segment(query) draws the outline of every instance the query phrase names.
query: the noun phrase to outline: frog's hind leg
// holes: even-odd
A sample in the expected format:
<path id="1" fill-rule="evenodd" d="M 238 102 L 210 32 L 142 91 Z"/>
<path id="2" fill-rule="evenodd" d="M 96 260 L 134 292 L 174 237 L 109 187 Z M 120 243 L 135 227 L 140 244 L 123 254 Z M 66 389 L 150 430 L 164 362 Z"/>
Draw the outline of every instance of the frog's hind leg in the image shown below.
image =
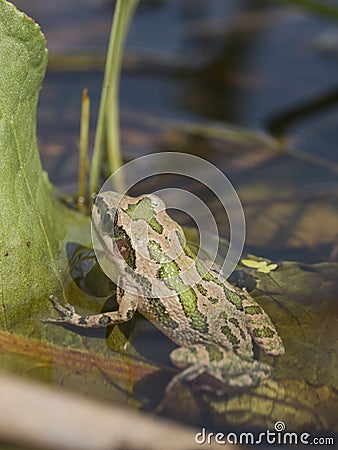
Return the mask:
<path id="1" fill-rule="evenodd" d="M 173 389 L 178 382 L 182 382 L 193 381 L 205 373 L 212 378 L 207 381 L 207 385 L 201 385 L 205 389 L 211 390 L 220 395 L 233 389 L 244 388 L 257 385 L 263 380 L 269 377 L 271 373 L 271 367 L 264 363 L 250 359 L 243 359 L 234 353 L 218 347 L 208 344 L 196 344 L 174 349 L 170 356 L 173 363 L 179 368 L 184 370 L 173 377 L 166 389 L 167 393 Z"/>
<path id="2" fill-rule="evenodd" d="M 52 295 L 49 298 L 57 311 L 61 313 L 62 317 L 43 319 L 43 323 L 69 324 L 87 328 L 104 327 L 114 324 L 122 323 L 130 320 L 133 316 L 138 306 L 139 298 L 137 295 L 124 291 L 117 294 L 120 295 L 119 305 L 119 309 L 116 311 L 86 316 L 82 316 L 77 313 L 76 312 L 73 306 L 68 303 L 63 306 L 59 302 L 58 298 Z"/>
<path id="3" fill-rule="evenodd" d="M 283 343 L 270 318 L 260 305 L 244 290 L 242 291 L 244 297 L 242 302 L 245 314 L 247 326 L 254 342 L 265 351 L 268 355 L 277 356 L 284 354 L 285 351 Z"/>
<path id="4" fill-rule="evenodd" d="M 170 381 L 166 387 L 166 392 L 167 394 L 172 391 L 176 388 L 177 383 L 188 382 L 194 381 L 196 379 L 201 375 L 206 372 L 208 368 L 206 364 L 202 363 L 198 364 L 196 364 L 187 368 L 173 377 Z"/>

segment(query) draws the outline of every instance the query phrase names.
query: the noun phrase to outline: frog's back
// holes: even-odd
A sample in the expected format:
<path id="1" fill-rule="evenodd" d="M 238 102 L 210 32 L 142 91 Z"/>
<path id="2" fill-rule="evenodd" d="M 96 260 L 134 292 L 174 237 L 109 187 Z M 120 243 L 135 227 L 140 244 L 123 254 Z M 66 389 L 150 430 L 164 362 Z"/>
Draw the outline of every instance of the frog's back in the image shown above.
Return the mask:
<path id="1" fill-rule="evenodd" d="M 241 313 L 231 304 L 224 298 L 215 303 L 215 299 L 208 299 L 208 297 L 201 297 L 197 287 L 189 289 L 181 294 L 165 298 L 144 298 L 138 309 L 142 314 L 173 341 L 181 346 L 203 343 L 219 346 L 231 352 L 237 352 L 246 357 L 252 357 L 252 339 L 247 329 L 243 313 Z"/>

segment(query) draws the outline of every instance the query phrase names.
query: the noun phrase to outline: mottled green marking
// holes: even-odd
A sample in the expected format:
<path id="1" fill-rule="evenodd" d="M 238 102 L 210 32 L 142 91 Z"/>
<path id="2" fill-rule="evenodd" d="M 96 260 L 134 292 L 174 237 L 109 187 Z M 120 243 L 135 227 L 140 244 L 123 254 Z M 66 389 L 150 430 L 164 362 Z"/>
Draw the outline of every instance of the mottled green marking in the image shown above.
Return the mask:
<path id="1" fill-rule="evenodd" d="M 229 322 L 230 322 L 236 326 L 237 327 L 239 327 L 239 322 L 237 318 L 235 318 L 231 317 L 230 319 L 229 317 Z"/>
<path id="2" fill-rule="evenodd" d="M 161 263 L 169 259 L 164 255 L 160 245 L 156 242 L 152 240 L 148 242 L 148 249 L 150 257 L 152 260 L 158 263 Z"/>
<path id="3" fill-rule="evenodd" d="M 263 326 L 263 327 L 253 329 L 252 332 L 254 335 L 260 338 L 271 338 L 275 336 L 275 332 L 271 329 L 267 327 Z"/>
<path id="4" fill-rule="evenodd" d="M 162 234 L 163 230 L 163 226 L 153 217 L 149 222 L 149 224 L 152 229 L 159 234 Z"/>
<path id="5" fill-rule="evenodd" d="M 161 235 L 163 231 L 163 226 L 159 223 L 155 217 L 156 213 L 154 210 L 154 206 L 150 198 L 145 197 L 137 202 L 136 204 L 128 204 L 128 207 L 125 211 L 133 221 L 139 220 L 143 220 L 148 223 L 153 230 Z"/>
<path id="6" fill-rule="evenodd" d="M 222 320 L 227 321 L 228 317 L 228 316 L 226 312 L 222 311 L 219 315 L 219 318 L 224 319 Z"/>
<path id="7" fill-rule="evenodd" d="M 209 296 L 208 299 L 212 304 L 216 304 L 220 301 L 219 300 L 218 298 Z"/>
<path id="8" fill-rule="evenodd" d="M 208 292 L 201 284 L 197 283 L 196 286 L 196 287 L 201 294 L 206 297 L 208 293 Z"/>
<path id="9" fill-rule="evenodd" d="M 161 266 L 158 273 L 159 277 L 164 280 L 167 285 L 171 290 L 175 290 L 176 292 L 180 292 L 188 288 L 179 277 L 180 271 L 178 264 L 174 261 L 167 262 L 163 262 Z"/>
<path id="10" fill-rule="evenodd" d="M 103 198 L 101 196 L 97 196 L 95 200 L 95 207 L 96 207 L 98 212 L 101 217 L 109 210 L 108 206 L 105 202 Z"/>
<path id="11" fill-rule="evenodd" d="M 196 267 L 199 274 L 202 278 L 205 281 L 214 283 L 222 288 L 224 293 L 226 297 L 238 310 L 243 311 L 243 307 L 242 302 L 243 298 L 238 294 L 237 293 L 230 290 L 224 285 L 225 284 L 209 272 L 206 272 L 206 270 L 202 263 L 197 260 L 196 261 Z"/>
<path id="12" fill-rule="evenodd" d="M 186 249 L 186 247 L 189 253 L 191 251 L 187 244 L 185 243 L 185 239 L 183 235 L 182 237 L 182 233 L 181 233 L 177 230 L 175 230 L 175 231 L 177 238 L 178 241 L 180 245 L 183 249 L 187 256 Z"/>
<path id="13" fill-rule="evenodd" d="M 173 329 L 178 328 L 179 324 L 174 320 L 168 312 L 165 307 L 161 302 L 159 298 L 148 298 L 148 302 L 149 312 L 152 317 L 155 318 L 157 322 L 163 324 L 165 328 Z"/>
<path id="14" fill-rule="evenodd" d="M 205 345 L 205 347 L 208 353 L 210 362 L 215 362 L 220 361 L 222 360 L 224 356 L 223 353 L 218 347 L 210 345 Z"/>
<path id="15" fill-rule="evenodd" d="M 102 231 L 111 236 L 115 235 L 114 234 L 114 228 L 116 224 L 117 217 L 115 208 L 110 209 L 101 196 L 97 196 L 95 202 L 95 206 L 100 217 L 101 224 L 102 228 Z"/>
<path id="16" fill-rule="evenodd" d="M 238 310 L 243 311 L 243 307 L 242 300 L 241 296 L 235 292 L 232 291 L 228 289 L 223 285 L 223 289 L 227 299 L 235 306 Z"/>
<path id="17" fill-rule="evenodd" d="M 216 279 L 212 274 L 208 273 L 202 264 L 196 262 L 196 267 L 199 274 L 202 278 L 203 280 L 209 282 L 211 281 L 215 281 Z"/>
<path id="18" fill-rule="evenodd" d="M 200 312 L 198 308 L 197 297 L 195 292 L 192 288 L 188 288 L 187 290 L 179 294 L 178 296 L 181 302 L 183 310 L 185 314 L 190 320 L 190 324 L 192 328 L 203 333 L 208 333 L 208 320 L 206 316 Z"/>
<path id="19" fill-rule="evenodd" d="M 243 339 L 247 338 L 242 328 L 241 327 L 239 322 L 237 318 L 232 317 L 228 319 L 236 328 L 239 331 L 242 338 Z"/>
<path id="20" fill-rule="evenodd" d="M 196 257 L 195 262 L 196 269 L 199 275 L 201 276 L 202 280 L 209 281 L 211 281 L 214 277 L 208 273 L 207 269 L 206 268 L 202 262 L 197 258 Z"/>
<path id="21" fill-rule="evenodd" d="M 212 281 L 216 278 L 209 274 L 206 268 L 202 262 L 196 257 L 196 255 L 186 243 L 183 248 L 184 251 L 186 255 L 190 258 L 195 261 L 196 269 L 201 278 L 206 281 Z M 179 237 L 178 233 L 177 234 Z"/>
<path id="22" fill-rule="evenodd" d="M 261 314 L 263 313 L 262 308 L 258 305 L 254 305 L 252 306 L 248 306 L 244 308 L 245 313 L 250 315 Z"/>
<path id="23" fill-rule="evenodd" d="M 181 279 L 179 275 L 180 273 L 180 269 L 177 263 L 164 255 L 159 244 L 151 240 L 148 245 L 149 254 L 151 259 L 161 264 L 158 272 L 158 276 L 166 285 L 170 290 L 174 291 L 174 294 L 177 294 L 181 302 L 184 313 L 191 320 L 191 327 L 203 333 L 207 332 L 208 328 L 207 322 L 207 318 L 199 311 L 197 301 L 197 296 L 194 290 L 185 284 Z"/>
<path id="24" fill-rule="evenodd" d="M 146 277 L 136 272 L 136 271 L 131 268 L 127 266 L 125 269 L 126 273 L 128 273 L 138 284 L 138 286 L 142 287 L 142 289 L 144 296 L 148 297 L 152 297 L 152 284 L 150 280 Z"/>
<path id="25" fill-rule="evenodd" d="M 112 237 L 114 237 L 114 233 L 115 227 L 114 221 L 108 211 L 103 215 L 102 220 L 102 231 Z"/>
<path id="26" fill-rule="evenodd" d="M 221 327 L 221 332 L 226 336 L 228 341 L 231 343 L 235 350 L 237 346 L 238 346 L 240 342 L 238 338 L 233 334 L 230 328 L 226 325 L 225 325 Z"/>
<path id="27" fill-rule="evenodd" d="M 192 259 L 194 260 L 198 259 L 196 257 L 196 255 L 187 244 L 183 241 L 182 242 L 182 237 L 179 238 L 181 238 L 180 241 L 182 247 L 186 255 Z M 179 235 L 178 232 L 177 234 Z"/>

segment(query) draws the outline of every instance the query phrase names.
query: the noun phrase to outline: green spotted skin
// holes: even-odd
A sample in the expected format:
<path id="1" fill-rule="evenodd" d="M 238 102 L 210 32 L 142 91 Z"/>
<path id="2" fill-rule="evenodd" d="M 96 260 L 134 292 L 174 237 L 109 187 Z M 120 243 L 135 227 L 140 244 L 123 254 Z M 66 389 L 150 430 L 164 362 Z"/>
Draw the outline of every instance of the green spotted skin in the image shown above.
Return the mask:
<path id="1" fill-rule="evenodd" d="M 84 327 L 99 327 L 130 320 L 136 309 L 179 346 L 171 354 L 171 361 L 183 371 L 179 379 L 195 379 L 204 372 L 226 386 L 242 387 L 255 385 L 271 374 L 270 366 L 255 360 L 253 354 L 253 341 L 268 355 L 278 356 L 284 353 L 283 343 L 269 317 L 248 293 L 229 284 L 215 269 L 211 269 L 203 262 L 197 259 L 185 241 L 183 230 L 167 213 L 163 201 L 154 195 L 145 195 L 135 198 L 120 195 L 113 192 L 104 192 L 97 197 L 94 205 L 92 222 L 107 257 L 118 273 L 117 299 L 119 304 L 119 311 L 84 317 L 78 315 L 70 305 L 62 306 L 55 297 L 51 298 L 55 307 L 64 316 L 54 319 L 46 319 L 47 322 L 69 323 Z"/>

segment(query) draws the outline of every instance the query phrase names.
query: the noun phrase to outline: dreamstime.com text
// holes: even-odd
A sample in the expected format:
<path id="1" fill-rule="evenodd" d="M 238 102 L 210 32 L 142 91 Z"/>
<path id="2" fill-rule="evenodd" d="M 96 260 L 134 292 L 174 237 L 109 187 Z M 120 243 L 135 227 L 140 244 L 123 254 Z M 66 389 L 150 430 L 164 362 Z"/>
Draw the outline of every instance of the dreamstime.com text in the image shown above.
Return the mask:
<path id="1" fill-rule="evenodd" d="M 294 432 L 286 432 L 284 422 L 278 420 L 274 425 L 275 431 L 268 430 L 259 433 L 245 432 L 235 433 L 237 432 L 229 432 L 225 433 L 221 432 L 210 432 L 203 428 L 200 432 L 196 433 L 195 438 L 196 443 L 202 445 L 209 445 L 213 443 L 221 445 L 227 444 L 254 445 L 260 445 L 264 444 L 273 445 L 335 445 L 335 439 L 330 436 L 314 436 L 307 432 L 298 433 Z"/>

